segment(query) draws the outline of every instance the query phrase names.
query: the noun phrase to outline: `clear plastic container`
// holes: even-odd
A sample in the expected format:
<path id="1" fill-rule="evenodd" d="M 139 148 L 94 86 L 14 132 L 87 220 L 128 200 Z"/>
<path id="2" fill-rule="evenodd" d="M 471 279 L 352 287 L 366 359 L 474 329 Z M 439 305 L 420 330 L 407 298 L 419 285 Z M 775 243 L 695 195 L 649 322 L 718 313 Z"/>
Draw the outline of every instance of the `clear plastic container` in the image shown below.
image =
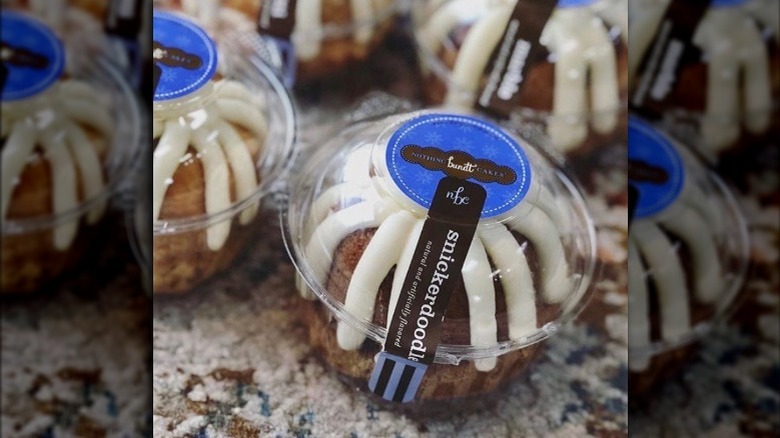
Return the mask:
<path id="1" fill-rule="evenodd" d="M 749 262 L 749 240 L 745 221 L 733 196 L 720 177 L 707 168 L 694 154 L 648 123 L 633 117 L 629 122 L 629 176 L 631 185 L 638 188 L 639 199 L 629 231 L 629 361 L 631 394 L 643 393 L 686 361 L 694 350 L 694 342 L 733 311 L 739 299 Z"/>
<path id="2" fill-rule="evenodd" d="M 152 225 L 149 219 L 151 215 L 151 200 L 149 196 L 151 188 L 151 170 L 146 166 L 137 166 L 135 184 L 131 192 L 125 190 L 125 225 L 131 249 L 141 271 L 141 279 L 143 288 L 148 294 L 152 294 Z M 145 160 L 148 164 L 148 155 Z"/>
<path id="3" fill-rule="evenodd" d="M 295 73 L 298 82 L 306 82 L 343 70 L 354 62 L 364 60 L 382 40 L 392 24 L 397 9 L 396 0 L 354 0 L 350 2 L 327 0 L 318 0 L 299 6 L 295 12 L 294 26 L 292 30 L 291 39 L 296 61 Z M 173 8 L 177 8 L 194 17 L 217 34 L 236 29 L 255 31 L 260 20 L 260 14 L 264 5 L 271 4 L 278 7 L 274 1 L 228 0 L 189 1 L 185 0 L 164 0 L 159 2 Z"/>
<path id="4" fill-rule="evenodd" d="M 257 31 L 257 25 L 244 8 L 254 4 L 237 5 L 230 2 L 210 1 L 184 1 L 154 0 L 155 10 L 183 14 L 196 23 L 212 38 L 217 46 L 218 52 L 228 52 L 236 56 L 242 55 L 261 59 L 284 79 L 288 89 L 295 71 L 289 69 L 286 63 L 285 54 L 276 47 L 270 39 L 262 37 Z M 221 62 L 218 73 L 223 73 L 228 67 Z"/>
<path id="5" fill-rule="evenodd" d="M 55 0 L 51 1 L 3 0 L 3 10 L 16 10 L 33 16 L 48 26 L 64 42 L 68 64 L 65 69 L 67 73 L 82 68 L 78 65 L 84 62 L 90 63 L 89 53 L 96 51 L 103 52 L 102 56 L 107 60 L 111 60 L 124 69 L 128 68 L 129 61 L 126 53 L 114 45 L 105 32 L 103 20 L 107 11 L 107 1 L 81 1 Z"/>
<path id="6" fill-rule="evenodd" d="M 427 99 L 430 104 L 443 104 L 453 108 L 472 108 L 487 101 L 489 86 L 494 83 L 497 97 L 490 100 L 497 102 L 503 99 L 501 112 L 524 138 L 555 153 L 568 155 L 597 151 L 604 146 L 623 142 L 625 133 L 625 112 L 627 104 L 627 50 L 626 46 L 627 4 L 625 0 L 561 1 L 543 26 L 539 40 L 547 57 L 542 61 L 530 61 L 526 73 L 517 73 L 522 76 L 519 91 L 513 91 L 510 99 L 501 89 L 511 90 L 511 66 L 519 62 L 520 45 L 503 39 L 505 32 L 517 22 L 512 17 L 517 0 L 444 0 L 412 3 L 412 17 Z M 507 73 L 493 78 L 493 73 L 505 71 L 491 67 L 500 59 L 504 59 Z M 518 0 L 527 6 L 535 6 L 527 0 Z M 539 47 L 532 41 L 528 47 Z"/>
<path id="7" fill-rule="evenodd" d="M 217 54 L 217 47 L 204 31 L 183 15 L 154 11 L 155 58 L 161 71 L 153 105 L 153 193 L 151 211 L 153 223 L 153 293 L 186 292 L 214 275 L 229 269 L 242 249 L 256 237 L 257 222 L 263 218 L 262 200 L 276 182 L 284 176 L 295 155 L 296 117 L 290 97 L 277 76 L 260 58 L 241 51 L 233 53 L 223 44 Z"/>
<path id="8" fill-rule="evenodd" d="M 138 153 L 141 128 L 141 112 L 133 92 L 121 73 L 102 51 L 83 48 L 81 57 L 74 64 L 52 30 L 41 22 L 24 13 L 3 10 L 3 43 L 11 46 L 14 53 L 27 53 L 29 57 L 21 56 L 18 61 L 7 61 L 10 71 L 2 99 L 3 182 L 2 251 L 2 292 L 30 292 L 40 290 L 52 280 L 75 267 L 91 242 L 99 241 L 102 231 L 100 225 L 110 198 L 125 178 Z"/>
<path id="9" fill-rule="evenodd" d="M 433 109 L 376 118 L 351 124 L 334 137 L 324 142 L 306 163 L 290 191 L 289 204 L 282 216 L 285 243 L 300 275 L 298 287 L 304 299 L 300 304 L 312 343 L 325 362 L 351 384 L 364 390 L 387 334 L 387 315 L 392 309 L 391 299 L 401 302 L 392 284 L 402 280 L 428 209 L 421 191 L 432 192 L 444 174 L 422 167 L 403 170 L 406 176 L 399 177 L 394 146 L 397 136 L 419 126 L 433 127 L 424 146 L 462 150 L 476 158 L 511 166 L 518 154 L 529 168 L 510 187 L 494 181 L 483 183 L 489 194 L 462 272 L 466 287 L 458 284 L 449 302 L 434 363 L 428 368 L 416 398 L 417 405 L 491 393 L 518 376 L 540 351 L 541 342 L 574 316 L 588 300 L 596 262 L 594 227 L 577 186 L 535 148 L 483 119 Z M 512 207 L 500 210 L 497 201 Z"/>
<path id="10" fill-rule="evenodd" d="M 735 159 L 741 151 L 743 160 L 776 139 L 780 128 L 780 48 L 779 29 L 773 27 L 771 18 L 780 15 L 780 3 L 748 0 L 713 2 L 706 10 L 694 29 L 685 28 L 692 36 L 691 49 L 698 52 L 693 60 L 683 60 L 661 102 L 645 98 L 644 113 L 661 121 L 666 131 L 695 148 L 711 163 Z M 631 1 L 632 26 L 630 78 L 633 96 L 642 83 L 640 64 L 653 50 L 661 20 L 669 3 L 650 0 Z M 686 17 L 681 17 L 677 25 L 683 28 Z M 745 162 L 744 168 L 752 168 L 756 163 Z"/>

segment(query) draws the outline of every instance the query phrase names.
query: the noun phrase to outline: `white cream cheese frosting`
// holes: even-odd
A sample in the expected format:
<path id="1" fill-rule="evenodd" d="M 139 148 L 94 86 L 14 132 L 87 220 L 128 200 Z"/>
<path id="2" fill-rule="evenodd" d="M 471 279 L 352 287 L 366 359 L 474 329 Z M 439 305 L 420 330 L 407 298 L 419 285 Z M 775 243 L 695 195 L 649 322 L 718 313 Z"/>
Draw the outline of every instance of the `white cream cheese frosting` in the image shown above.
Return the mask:
<path id="1" fill-rule="evenodd" d="M 622 3 L 622 0 L 603 0 L 586 7 L 574 7 L 556 8 L 544 28 L 540 40 L 555 59 L 554 99 L 551 116 L 547 128 L 552 144 L 563 151 L 573 149 L 585 139 L 591 113 L 593 129 L 601 133 L 607 133 L 616 128 L 620 105 L 615 50 L 608 29 L 599 17 L 612 26 L 623 26 L 627 19 L 618 13 L 604 14 L 612 9 L 604 7 L 603 2 Z M 418 44 L 434 57 L 446 39 L 447 34 L 462 23 L 462 18 L 474 15 L 478 17 L 465 37 L 450 75 L 445 104 L 458 108 L 471 108 L 477 98 L 482 76 L 491 54 L 499 43 L 513 11 L 516 0 L 453 0 L 438 8 L 418 32 Z"/>
<path id="2" fill-rule="evenodd" d="M 326 24 L 322 20 L 324 0 L 298 0 L 295 13 L 295 24 L 292 35 L 292 40 L 296 49 L 296 57 L 301 61 L 309 61 L 315 58 L 322 52 L 322 40 L 326 38 Z M 220 8 L 220 0 L 182 0 L 182 9 L 187 13 L 197 18 L 208 29 L 215 29 L 221 21 L 232 27 L 249 28 L 254 28 L 254 23 L 242 14 L 229 8 Z M 365 44 L 369 42 L 375 31 L 370 21 L 387 6 L 386 2 L 371 0 L 350 0 L 349 4 L 352 15 L 352 26 L 355 26 L 351 38 L 358 44 Z"/>
<path id="3" fill-rule="evenodd" d="M 113 137 L 113 122 L 111 118 L 111 102 L 88 84 L 77 80 L 69 79 L 60 82 L 41 94 L 21 101 L 6 102 L 2 103 L 2 137 L 5 142 L 2 151 L 2 221 L 6 221 L 13 194 L 19 183 L 19 179 L 32 156 L 39 153 L 49 165 L 52 182 L 52 215 L 59 215 L 77 208 L 81 202 L 97 197 L 104 191 L 106 183 L 99 148 L 109 146 Z M 77 233 L 79 221 L 74 220 L 61 223 L 53 229 L 53 242 L 56 249 L 65 250 L 71 246 Z M 98 200 L 86 216 L 87 223 L 96 223 L 102 216 L 106 206 L 106 200 Z M 84 128 L 89 128 L 97 132 L 102 140 L 102 146 L 93 143 Z M 79 198 L 79 187 L 83 193 Z"/>
<path id="4" fill-rule="evenodd" d="M 153 138 L 159 141 L 153 153 L 153 191 L 152 214 L 154 221 L 158 221 L 168 187 L 176 182 L 173 177 L 181 162 L 191 158 L 188 152 L 191 148 L 203 166 L 206 215 L 212 215 L 226 210 L 233 204 L 252 196 L 256 191 L 259 183 L 255 161 L 250 152 L 250 148 L 238 132 L 237 127 L 247 130 L 260 147 L 259 155 L 262 156 L 268 129 L 265 113 L 265 102 L 262 96 L 253 92 L 237 81 L 223 79 L 207 85 L 184 99 L 203 99 L 206 103 L 201 109 L 194 109 L 186 105 L 177 106 L 175 101 L 168 108 L 155 111 L 153 119 Z M 223 220 L 209 226 L 207 230 L 207 243 L 210 250 L 217 251 L 223 247 L 230 233 L 231 220 Z M 240 223 L 245 224 L 256 216 L 258 208 L 256 203 L 240 213 Z M 234 182 L 236 199 L 231 199 L 230 188 L 231 175 Z"/>

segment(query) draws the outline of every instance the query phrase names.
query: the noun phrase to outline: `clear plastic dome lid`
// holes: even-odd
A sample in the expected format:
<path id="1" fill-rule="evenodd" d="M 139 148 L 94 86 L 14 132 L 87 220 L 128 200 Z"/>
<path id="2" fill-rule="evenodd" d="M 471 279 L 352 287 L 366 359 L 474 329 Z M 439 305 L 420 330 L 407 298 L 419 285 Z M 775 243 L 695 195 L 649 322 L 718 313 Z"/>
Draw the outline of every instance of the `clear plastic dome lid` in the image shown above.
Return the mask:
<path id="1" fill-rule="evenodd" d="M 687 144 L 695 145 L 711 159 L 729 149 L 747 146 L 757 141 L 756 136 L 772 136 L 772 129 L 777 129 L 778 103 L 780 99 L 780 53 L 777 49 L 780 36 L 777 18 L 780 13 L 780 2 L 757 0 L 730 0 L 703 2 L 637 0 L 630 2 L 631 30 L 629 57 L 629 70 L 632 108 L 648 117 L 662 119 L 667 129 L 679 138 L 685 136 Z"/>
<path id="2" fill-rule="evenodd" d="M 358 350 L 366 339 L 383 344 L 392 326 L 391 346 L 417 310 L 425 314 L 429 304 L 439 322 L 446 311 L 440 333 L 427 339 L 429 350 L 436 351 L 435 362 L 456 364 L 465 359 L 476 360 L 479 369 L 488 370 L 495 366 L 496 357 L 546 338 L 580 309 L 587 299 L 595 265 L 595 241 L 593 224 L 575 184 L 533 148 L 485 119 L 428 109 L 353 124 L 320 146 L 302 170 L 292 190 L 284 222 L 286 243 L 302 279 L 297 285 L 305 298 L 322 300 L 338 318 L 338 345 L 345 350 Z M 441 290 L 440 300 L 430 298 Z M 408 329 L 404 343 L 412 334 Z"/>
<path id="3" fill-rule="evenodd" d="M 629 230 L 629 362 L 632 372 L 648 368 L 650 359 L 658 353 L 693 340 L 732 309 L 745 276 L 749 254 L 747 228 L 734 198 L 720 178 L 701 163 L 696 156 L 641 119 L 631 118 L 629 122 L 629 183 L 637 197 Z"/>
<path id="4" fill-rule="evenodd" d="M 396 12 L 396 0 L 355 0 L 348 2 L 325 0 L 317 0 L 304 4 L 295 1 L 211 0 L 156 0 L 155 3 L 163 7 L 176 8 L 197 19 L 205 28 L 216 33 L 224 33 L 236 31 L 249 31 L 291 42 L 296 48 L 296 54 L 300 60 L 309 60 L 322 52 L 321 42 L 329 40 L 354 38 L 357 43 L 366 43 L 374 36 L 376 23 L 390 17 Z"/>
<path id="5" fill-rule="evenodd" d="M 3 235 L 54 229 L 54 246 L 61 250 L 70 247 L 77 233 L 80 216 L 85 215 L 87 223 L 94 224 L 103 216 L 110 195 L 125 178 L 138 152 L 141 128 L 140 110 L 135 96 L 111 58 L 104 52 L 86 47 L 80 52 L 87 54 L 74 61 L 67 55 L 78 50 L 73 44 L 67 52 L 64 44 L 47 25 L 25 13 L 14 11 L 2 11 L 2 54 L 5 77 L 0 98 L 2 106 L 2 167 Z"/>
<path id="6" fill-rule="evenodd" d="M 412 8 L 415 38 L 419 49 L 429 100 L 455 108 L 476 108 L 501 117 L 516 119 L 517 123 L 535 120 L 546 125 L 546 131 L 556 149 L 572 149 L 583 141 L 590 129 L 599 134 L 610 134 L 619 127 L 619 113 L 625 110 L 627 93 L 627 78 L 622 67 L 626 62 L 627 0 L 541 1 L 517 0 L 444 0 L 425 2 L 415 2 Z"/>
<path id="7" fill-rule="evenodd" d="M 243 224 L 257 215 L 258 201 L 287 170 L 294 156 L 295 114 L 291 99 L 277 76 L 258 54 L 241 45 L 216 44 L 202 28 L 181 14 L 155 10 L 153 19 L 155 92 L 153 106 L 153 187 L 152 212 L 155 235 L 181 232 L 209 227 L 208 236 L 209 248 L 219 249 L 230 234 L 230 218 L 238 214 Z"/>
<path id="8" fill-rule="evenodd" d="M 287 54 L 274 42 L 258 33 L 256 20 L 252 19 L 251 9 L 257 6 L 254 2 L 228 2 L 216 0 L 200 1 L 184 1 L 154 0 L 156 10 L 184 14 L 212 38 L 217 47 L 217 52 L 230 52 L 237 55 L 241 54 L 261 59 L 285 80 L 285 84 L 289 86 L 295 75 L 294 66 L 289 66 L 287 62 Z"/>

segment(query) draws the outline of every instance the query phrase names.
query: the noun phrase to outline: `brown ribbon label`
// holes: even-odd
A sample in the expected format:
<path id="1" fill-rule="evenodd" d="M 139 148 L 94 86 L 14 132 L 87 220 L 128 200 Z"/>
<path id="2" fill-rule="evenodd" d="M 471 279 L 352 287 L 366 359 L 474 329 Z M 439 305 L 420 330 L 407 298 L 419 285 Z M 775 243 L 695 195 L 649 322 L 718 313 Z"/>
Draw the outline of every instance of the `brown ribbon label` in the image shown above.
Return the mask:
<path id="1" fill-rule="evenodd" d="M 297 0 L 266 0 L 261 3 L 258 19 L 258 32 L 261 34 L 279 38 L 289 40 L 292 34 L 295 23 L 295 19 Z"/>
<path id="2" fill-rule="evenodd" d="M 424 147 L 416 145 L 406 145 L 401 151 L 401 156 L 408 162 L 420 165 L 428 170 L 441 171 L 447 175 L 463 179 L 471 178 L 484 183 L 498 183 L 504 185 L 509 185 L 517 181 L 517 173 L 508 166 L 499 165 L 488 159 L 477 159 L 468 153 L 456 150 L 446 152 L 436 147 Z"/>
<path id="3" fill-rule="evenodd" d="M 153 42 L 153 59 L 158 63 L 170 67 L 179 67 L 192 70 L 202 67 L 202 59 L 197 55 L 188 53 L 180 49 L 171 47 L 167 47 L 156 41 Z"/>
<path id="4" fill-rule="evenodd" d="M 118 36 L 130 40 L 134 40 L 138 35 L 142 26 L 142 20 L 143 0 L 109 0 L 107 9 L 104 28 L 108 34 Z"/>
<path id="5" fill-rule="evenodd" d="M 537 0 L 535 1 L 518 1 L 514 9 L 500 42 L 494 50 L 486 68 L 487 81 L 476 103 L 476 107 L 500 117 L 508 117 L 512 110 L 518 106 L 525 77 L 531 67 L 545 61 L 549 55 L 548 51 L 538 40 L 557 3 L 557 0 Z"/>
<path id="6" fill-rule="evenodd" d="M 669 176 L 666 170 L 662 168 L 640 160 L 628 160 L 628 172 L 630 180 L 638 182 L 648 182 L 658 184 L 662 184 L 668 181 Z"/>
<path id="7" fill-rule="evenodd" d="M 0 60 L 3 64 L 7 64 L 20 67 L 27 67 L 37 69 L 45 69 L 49 64 L 49 60 L 44 56 L 27 49 L 19 47 L 15 47 L 5 42 L 0 42 Z"/>
<path id="8" fill-rule="evenodd" d="M 693 36 L 712 0 L 687 0 L 683 1 L 673 0 L 669 5 L 659 25 L 652 43 L 645 53 L 636 73 L 637 80 L 630 104 L 635 111 L 649 117 L 658 117 L 663 112 L 680 75 L 680 71 L 686 66 L 699 62 L 702 53 L 693 43 Z"/>

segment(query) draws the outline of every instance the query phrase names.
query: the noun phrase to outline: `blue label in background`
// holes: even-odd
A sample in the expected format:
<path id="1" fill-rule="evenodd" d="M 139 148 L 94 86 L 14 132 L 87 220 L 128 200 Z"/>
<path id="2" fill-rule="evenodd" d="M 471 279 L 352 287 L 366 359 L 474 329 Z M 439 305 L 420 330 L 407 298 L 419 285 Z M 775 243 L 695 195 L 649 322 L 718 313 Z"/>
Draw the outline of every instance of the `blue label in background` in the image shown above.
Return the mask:
<path id="1" fill-rule="evenodd" d="M 532 177 L 530 163 L 520 146 L 497 126 L 480 119 L 468 116 L 449 114 L 428 114 L 411 119 L 398 128 L 390 138 L 385 157 L 391 178 L 403 193 L 423 207 L 429 209 L 439 180 L 448 175 L 482 184 L 488 194 L 480 218 L 489 218 L 508 212 L 522 201 L 528 192 Z"/>
<path id="2" fill-rule="evenodd" d="M 6 70 L 6 75 L 1 94 L 3 101 L 10 101 L 28 98 L 44 91 L 60 78 L 65 65 L 65 54 L 62 44 L 53 32 L 44 24 L 26 15 L 18 13 L 4 11 L 1 16 L 0 37 L 0 59 Z"/>
<path id="3" fill-rule="evenodd" d="M 646 123 L 634 118 L 630 118 L 628 128 L 628 148 L 629 176 L 630 184 L 634 186 L 637 191 L 637 198 L 633 215 L 635 219 L 651 216 L 664 210 L 676 200 L 682 190 L 685 176 L 684 166 L 680 157 L 668 139 Z"/>
<path id="4" fill-rule="evenodd" d="M 557 7 L 563 8 L 576 7 L 583 7 L 588 6 L 595 2 L 595 0 L 558 0 Z"/>
<path id="5" fill-rule="evenodd" d="M 194 23 L 174 14 L 154 11 L 153 20 L 153 60 L 156 67 L 154 90 L 154 101 L 161 101 L 179 98 L 189 94 L 197 90 L 213 78 L 217 65 L 217 54 L 215 44 L 207 34 Z"/>

